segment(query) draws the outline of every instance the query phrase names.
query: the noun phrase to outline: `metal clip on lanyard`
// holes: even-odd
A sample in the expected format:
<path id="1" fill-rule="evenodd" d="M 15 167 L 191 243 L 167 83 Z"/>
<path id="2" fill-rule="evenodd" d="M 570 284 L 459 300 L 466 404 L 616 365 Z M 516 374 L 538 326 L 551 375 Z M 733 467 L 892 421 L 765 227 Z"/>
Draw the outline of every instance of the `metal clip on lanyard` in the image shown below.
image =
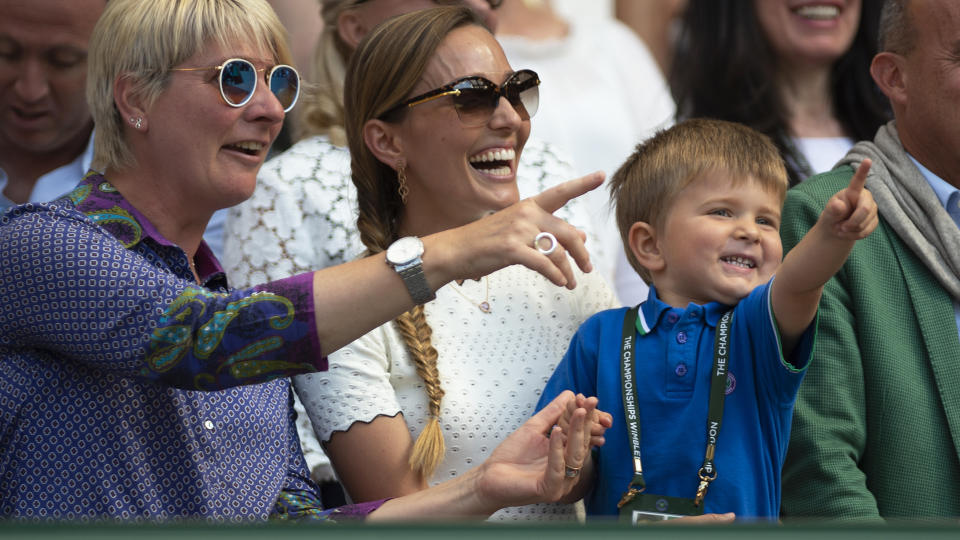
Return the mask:
<path id="1" fill-rule="evenodd" d="M 699 483 L 694 503 L 697 507 L 702 503 L 710 483 L 718 477 L 714 461 L 717 439 L 721 427 L 726 390 L 730 337 L 733 314 L 732 309 L 723 315 L 718 323 L 715 339 L 713 374 L 711 380 L 707 425 L 707 435 L 705 459 L 698 473 Z M 634 467 L 634 475 L 626 492 L 618 503 L 619 509 L 645 490 L 640 449 L 640 428 L 637 410 L 638 396 L 634 382 L 634 368 L 636 325 L 639 305 L 627 311 L 624 319 L 621 349 L 621 380 L 623 395 L 624 410 Z"/>

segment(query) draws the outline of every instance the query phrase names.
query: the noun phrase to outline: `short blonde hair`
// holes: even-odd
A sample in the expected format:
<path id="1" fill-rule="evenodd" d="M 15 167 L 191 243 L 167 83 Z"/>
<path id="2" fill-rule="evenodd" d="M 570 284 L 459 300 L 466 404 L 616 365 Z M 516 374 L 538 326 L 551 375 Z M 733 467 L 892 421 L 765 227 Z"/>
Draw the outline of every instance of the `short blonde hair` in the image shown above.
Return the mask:
<path id="1" fill-rule="evenodd" d="M 93 167 L 99 170 L 114 167 L 129 167 L 135 162 L 123 133 L 124 121 L 115 105 L 114 84 L 120 77 L 129 77 L 134 83 L 135 91 L 150 105 L 167 87 L 171 69 L 194 55 L 212 42 L 226 47 L 241 40 L 258 44 L 273 52 L 277 63 L 292 64 L 292 58 L 287 42 L 287 32 L 266 0 L 180 0 L 176 1 L 110 0 L 92 35 L 88 57 L 87 99 L 96 128 Z"/>
<path id="2" fill-rule="evenodd" d="M 659 228 L 663 223 L 668 210 L 677 194 L 697 178 L 710 171 L 723 171 L 731 175 L 736 183 L 750 177 L 758 180 L 764 188 L 776 194 L 782 203 L 788 187 L 788 177 L 782 157 L 770 138 L 742 124 L 710 119 L 699 118 L 685 121 L 658 133 L 640 145 L 611 178 L 609 186 L 612 202 L 615 206 L 617 223 L 629 262 L 646 283 L 651 283 L 651 276 L 648 270 L 640 265 L 629 246 L 629 231 L 635 222 L 645 222 Z"/>

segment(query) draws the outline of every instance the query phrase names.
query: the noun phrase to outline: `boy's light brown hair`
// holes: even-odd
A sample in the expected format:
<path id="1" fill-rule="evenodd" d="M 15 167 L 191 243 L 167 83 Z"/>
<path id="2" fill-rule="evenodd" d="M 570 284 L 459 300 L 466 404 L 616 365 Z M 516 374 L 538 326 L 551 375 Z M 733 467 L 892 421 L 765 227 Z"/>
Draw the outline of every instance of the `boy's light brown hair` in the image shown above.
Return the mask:
<path id="1" fill-rule="evenodd" d="M 647 269 L 640 265 L 629 246 L 629 231 L 635 222 L 645 222 L 660 230 L 676 195 L 697 178 L 706 173 L 720 171 L 730 175 L 736 183 L 751 177 L 759 181 L 762 186 L 776 194 L 782 205 L 788 186 L 788 178 L 783 160 L 774 144 L 768 137 L 745 125 L 718 120 L 698 118 L 684 121 L 658 133 L 637 147 L 635 151 L 614 174 L 609 184 L 611 202 L 615 207 L 617 223 L 629 262 L 646 283 L 651 283 L 651 276 Z"/>

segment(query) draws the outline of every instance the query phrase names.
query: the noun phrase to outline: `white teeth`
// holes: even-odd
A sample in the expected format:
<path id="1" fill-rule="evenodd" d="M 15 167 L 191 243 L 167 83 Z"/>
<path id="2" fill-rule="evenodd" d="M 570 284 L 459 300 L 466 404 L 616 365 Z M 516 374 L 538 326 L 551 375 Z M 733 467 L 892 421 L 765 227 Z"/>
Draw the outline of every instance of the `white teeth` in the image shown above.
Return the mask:
<path id="1" fill-rule="evenodd" d="M 262 149 L 264 145 L 260 143 L 256 142 L 242 142 L 232 145 L 241 149 L 254 152 L 258 152 Z"/>
<path id="2" fill-rule="evenodd" d="M 755 263 L 751 259 L 738 256 L 734 257 L 728 257 L 722 258 L 725 262 L 746 268 L 755 268 Z"/>
<path id="3" fill-rule="evenodd" d="M 827 20 L 835 18 L 839 16 L 840 10 L 837 6 L 829 5 L 806 5 L 796 9 L 795 13 L 805 18 L 817 20 Z"/>
<path id="4" fill-rule="evenodd" d="M 508 167 L 498 167 L 500 168 L 488 169 L 484 169 L 485 173 L 495 176 L 507 176 L 511 173 L 511 169 Z"/>
<path id="5" fill-rule="evenodd" d="M 495 150 L 491 150 L 468 158 L 470 163 L 479 163 L 497 161 L 510 161 L 514 160 L 516 154 L 513 149 L 499 149 Z"/>

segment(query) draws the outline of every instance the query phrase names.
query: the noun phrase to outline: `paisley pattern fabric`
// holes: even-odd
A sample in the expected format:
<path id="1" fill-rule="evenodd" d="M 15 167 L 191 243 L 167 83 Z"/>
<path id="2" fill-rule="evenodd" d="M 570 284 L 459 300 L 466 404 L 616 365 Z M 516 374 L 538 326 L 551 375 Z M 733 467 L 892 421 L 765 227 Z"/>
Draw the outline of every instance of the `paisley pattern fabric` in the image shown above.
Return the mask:
<path id="1" fill-rule="evenodd" d="M 36 519 L 169 519 L 260 520 L 275 512 L 281 491 L 296 493 L 299 501 L 317 492 L 309 478 L 296 433 L 287 376 L 327 368 L 316 337 L 311 276 L 301 275 L 249 289 L 231 291 L 213 253 L 203 242 L 194 260 L 204 287 L 194 284 L 186 253 L 166 239 L 99 174 L 89 174 L 73 192 L 53 202 L 14 207 L 0 218 L 0 288 L 6 296 L 0 304 L 0 517 Z"/>

